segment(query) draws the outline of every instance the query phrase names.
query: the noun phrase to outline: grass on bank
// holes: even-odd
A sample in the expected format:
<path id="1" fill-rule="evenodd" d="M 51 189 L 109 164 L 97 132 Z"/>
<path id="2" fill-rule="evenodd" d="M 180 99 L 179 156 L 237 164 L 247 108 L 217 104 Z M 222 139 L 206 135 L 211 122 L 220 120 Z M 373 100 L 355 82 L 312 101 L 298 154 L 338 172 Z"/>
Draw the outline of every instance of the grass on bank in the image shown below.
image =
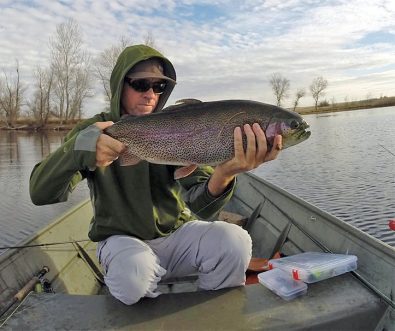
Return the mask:
<path id="1" fill-rule="evenodd" d="M 355 110 L 362 109 L 379 108 L 384 107 L 395 106 L 395 96 L 393 97 L 386 97 L 371 99 L 356 101 L 329 104 L 329 103 L 325 101 L 321 103 L 321 104 L 316 111 L 314 106 L 308 107 L 297 107 L 296 110 L 299 114 L 308 114 L 319 113 L 334 112 Z"/>

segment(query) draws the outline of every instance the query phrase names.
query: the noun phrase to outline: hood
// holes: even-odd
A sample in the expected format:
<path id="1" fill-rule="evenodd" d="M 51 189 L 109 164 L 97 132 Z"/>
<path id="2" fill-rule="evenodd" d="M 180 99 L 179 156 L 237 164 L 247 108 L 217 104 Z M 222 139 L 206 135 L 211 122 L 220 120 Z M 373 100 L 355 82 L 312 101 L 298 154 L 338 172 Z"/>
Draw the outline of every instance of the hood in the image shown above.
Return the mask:
<path id="1" fill-rule="evenodd" d="M 112 95 L 111 102 L 111 114 L 114 122 L 120 120 L 120 103 L 123 86 L 124 78 L 128 71 L 139 62 L 151 58 L 159 58 L 163 62 L 164 74 L 176 81 L 176 72 L 171 62 L 160 53 L 151 47 L 144 45 L 135 45 L 125 48 L 119 56 L 116 64 L 112 72 L 110 80 L 111 94 Z M 169 82 L 165 91 L 160 96 L 157 106 L 154 111 L 155 112 L 161 111 L 169 97 L 175 85 L 174 83 Z"/>

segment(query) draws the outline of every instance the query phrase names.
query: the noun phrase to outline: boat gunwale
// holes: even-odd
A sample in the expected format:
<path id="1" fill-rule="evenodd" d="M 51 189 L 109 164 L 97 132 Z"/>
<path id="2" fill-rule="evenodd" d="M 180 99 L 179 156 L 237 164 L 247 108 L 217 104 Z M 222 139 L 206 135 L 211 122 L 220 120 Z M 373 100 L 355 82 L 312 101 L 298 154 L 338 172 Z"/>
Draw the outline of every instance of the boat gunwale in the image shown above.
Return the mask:
<path id="1" fill-rule="evenodd" d="M 392 255 L 392 257 L 395 257 L 395 247 L 393 247 L 381 240 L 375 237 L 353 225 L 352 225 L 336 216 L 325 211 L 319 208 L 313 204 L 294 194 L 289 192 L 278 186 L 252 173 L 246 173 L 245 175 L 252 178 L 256 181 L 260 182 L 264 185 L 277 192 L 285 196 L 294 202 L 301 205 L 305 208 L 322 217 L 323 219 L 328 220 L 335 225 L 339 226 L 342 230 L 355 236 L 359 239 L 365 242 L 367 241 L 372 244 L 375 248 L 388 255 Z M 250 183 L 251 186 L 256 190 L 258 189 Z M 266 198 L 262 192 L 260 192 L 264 198 Z M 252 209 L 254 208 L 250 206 Z"/>
<path id="2" fill-rule="evenodd" d="M 0 266 L 3 266 L 5 262 L 9 259 L 14 255 L 19 254 L 21 249 L 27 249 L 19 247 L 22 246 L 29 245 L 51 229 L 55 227 L 77 211 L 78 210 L 84 207 L 88 204 L 90 204 L 90 197 L 82 201 L 69 209 L 56 218 L 49 224 L 33 233 L 27 237 L 14 245 L 20 248 L 11 248 L 4 250 L 4 252 L 0 254 Z M 81 238 L 77 240 L 89 240 L 89 238 L 85 238 Z M 44 242 L 41 246 L 45 246 Z"/>

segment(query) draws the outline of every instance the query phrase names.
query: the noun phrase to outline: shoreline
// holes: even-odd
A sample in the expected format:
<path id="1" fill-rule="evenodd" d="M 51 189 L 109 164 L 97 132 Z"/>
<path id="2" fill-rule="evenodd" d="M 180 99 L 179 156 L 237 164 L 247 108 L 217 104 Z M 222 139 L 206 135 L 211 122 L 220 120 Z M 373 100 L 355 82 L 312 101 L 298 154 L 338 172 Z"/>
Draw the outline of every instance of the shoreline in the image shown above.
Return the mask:
<path id="1" fill-rule="evenodd" d="M 350 108 L 346 109 L 333 108 L 329 106 L 330 107 L 325 107 L 325 109 L 320 109 L 322 110 L 315 111 L 315 109 L 311 110 L 301 110 L 296 109 L 296 112 L 301 115 L 308 115 L 334 113 L 342 112 L 346 112 L 365 109 L 368 110 L 372 110 L 384 108 L 391 107 L 395 106 L 395 105 L 391 105 L 389 106 L 369 107 Z"/>
<path id="2" fill-rule="evenodd" d="M 15 127 L 10 127 L 4 126 L 4 123 L 0 123 L 0 131 L 54 131 L 68 131 L 74 128 L 76 124 L 80 122 L 81 121 L 76 121 L 72 123 L 65 124 L 59 125 L 59 123 L 50 123 L 45 126 L 39 126 L 32 124 L 23 124 L 27 122 L 26 121 L 25 119 L 22 119 L 18 121 Z M 80 120 L 83 121 L 84 119 Z"/>
<path id="3" fill-rule="evenodd" d="M 375 100 L 371 102 L 361 101 L 345 103 L 342 103 L 318 107 L 317 112 L 314 106 L 306 107 L 297 107 L 295 111 L 301 115 L 316 114 L 328 113 L 333 112 L 340 112 L 357 110 L 366 109 L 370 109 L 391 107 L 395 106 L 395 97 L 390 97 L 392 98 L 387 98 Z"/>

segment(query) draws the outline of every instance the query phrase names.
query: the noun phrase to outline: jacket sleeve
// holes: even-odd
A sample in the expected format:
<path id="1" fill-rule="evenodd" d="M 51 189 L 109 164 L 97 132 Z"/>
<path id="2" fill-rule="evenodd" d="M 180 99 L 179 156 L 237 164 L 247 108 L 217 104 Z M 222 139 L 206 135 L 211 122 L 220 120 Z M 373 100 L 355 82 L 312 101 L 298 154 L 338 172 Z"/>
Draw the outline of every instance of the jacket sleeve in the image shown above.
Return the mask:
<path id="1" fill-rule="evenodd" d="M 232 181 L 224 192 L 219 197 L 215 197 L 210 194 L 208 190 L 208 182 L 210 177 L 214 171 L 212 167 L 207 166 L 203 167 L 200 167 L 191 174 L 191 175 L 178 180 L 185 190 L 184 199 L 191 210 L 194 214 L 203 219 L 211 219 L 223 208 L 230 199 L 233 193 L 236 183 L 236 179 Z"/>
<path id="2" fill-rule="evenodd" d="M 66 201 L 69 195 L 80 181 L 85 178 L 85 174 L 90 170 L 95 169 L 96 157 L 96 142 L 101 132 L 100 129 L 88 122 L 87 126 L 82 125 L 82 131 L 79 126 L 67 135 L 64 143 L 54 152 L 49 155 L 41 162 L 36 165 L 33 170 L 30 177 L 30 196 L 33 203 L 37 205 L 43 205 Z"/>

